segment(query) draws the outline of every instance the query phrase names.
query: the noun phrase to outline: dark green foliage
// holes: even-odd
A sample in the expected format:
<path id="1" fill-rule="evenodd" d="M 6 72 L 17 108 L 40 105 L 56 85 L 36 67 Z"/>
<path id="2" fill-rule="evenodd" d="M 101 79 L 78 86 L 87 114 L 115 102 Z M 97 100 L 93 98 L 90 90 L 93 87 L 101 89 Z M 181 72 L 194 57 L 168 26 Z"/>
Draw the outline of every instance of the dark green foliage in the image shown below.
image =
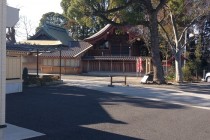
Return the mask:
<path id="1" fill-rule="evenodd" d="M 27 84 L 29 77 L 28 73 L 28 69 L 25 67 L 23 70 L 22 78 L 23 80 L 23 84 Z"/>
<path id="2" fill-rule="evenodd" d="M 199 37 L 198 41 L 198 45 L 197 43 L 195 47 L 196 48 L 194 54 L 195 58 L 191 60 L 191 59 L 188 60 L 186 64 L 183 68 L 182 71 L 183 69 L 184 79 L 186 81 L 194 81 L 199 79 L 199 77 L 202 77 L 203 68 L 204 70 L 205 68 L 203 64 L 203 62 L 201 58 L 202 53 L 201 52 L 201 42 Z"/>
<path id="3" fill-rule="evenodd" d="M 39 26 L 36 28 L 36 32 L 37 31 L 46 23 L 54 25 L 65 28 L 66 24 L 67 26 L 68 19 L 64 16 L 61 14 L 52 12 L 48 12 L 48 13 L 43 14 L 41 19 L 40 20 Z"/>
<path id="4" fill-rule="evenodd" d="M 53 84 L 53 82 L 61 80 L 60 79 L 60 77 L 56 75 L 44 75 L 40 77 L 37 77 L 37 75 L 28 75 L 26 79 L 24 81 L 24 85 L 28 85 L 28 86 L 32 85 L 41 86 L 49 85 L 50 84 L 48 83 Z"/>
<path id="5" fill-rule="evenodd" d="M 195 66 L 192 61 L 188 61 L 184 67 L 182 69 L 185 82 L 186 81 L 193 81 L 193 77 L 195 68 Z"/>
<path id="6" fill-rule="evenodd" d="M 166 78 L 167 81 L 174 81 L 175 79 L 175 68 L 176 67 L 172 66 L 168 68 Z"/>
<path id="7" fill-rule="evenodd" d="M 96 29 L 96 25 L 101 18 L 105 22 L 112 24 L 116 26 L 133 25 L 143 25 L 149 28 L 150 32 L 151 47 L 151 51 L 153 63 L 154 79 L 157 83 L 165 83 L 164 75 L 159 53 L 159 48 L 158 25 L 158 14 L 165 4 L 166 4 L 167 0 L 155 0 L 157 1 L 149 0 L 62 0 L 61 5 L 65 11 L 64 10 L 64 14 L 70 19 L 74 19 L 79 25 L 90 27 L 92 26 L 92 29 Z"/>
<path id="8" fill-rule="evenodd" d="M 108 23 L 104 21 L 96 16 L 94 16 L 90 15 L 91 11 L 87 4 L 90 1 L 78 0 L 62 0 L 61 2 L 61 6 L 63 9 L 64 14 L 69 20 L 67 24 L 67 28 L 70 30 L 72 38 L 83 40 L 83 39 L 88 37 L 97 32 L 105 26 Z M 94 2 L 95 1 L 90 2 L 93 4 Z"/>

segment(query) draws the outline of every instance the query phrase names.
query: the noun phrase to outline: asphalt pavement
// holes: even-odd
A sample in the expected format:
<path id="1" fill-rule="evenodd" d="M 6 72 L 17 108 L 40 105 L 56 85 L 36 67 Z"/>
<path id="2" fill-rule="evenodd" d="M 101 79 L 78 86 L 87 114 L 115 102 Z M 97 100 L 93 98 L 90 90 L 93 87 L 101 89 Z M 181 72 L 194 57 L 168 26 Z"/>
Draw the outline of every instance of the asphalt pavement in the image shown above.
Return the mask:
<path id="1" fill-rule="evenodd" d="M 200 93 L 198 87 L 201 85 L 188 85 L 165 87 L 153 87 L 146 85 L 132 84 L 125 86 L 120 83 L 115 83 L 113 87 L 108 87 L 109 82 L 109 78 L 105 77 L 71 77 L 63 77 L 64 84 L 52 86 L 25 88 L 23 93 L 8 94 L 6 104 L 6 121 L 11 124 L 45 134 L 41 136 L 29 138 L 31 140 L 160 140 L 206 140 L 210 138 L 210 112 L 208 103 L 210 99 L 207 84 L 206 92 Z M 121 77 L 119 77 L 118 81 L 122 81 Z M 189 90 L 188 86 L 192 86 Z"/>
<path id="2" fill-rule="evenodd" d="M 210 110 L 210 83 L 201 82 L 197 83 L 193 83 L 173 84 L 166 85 L 146 84 L 142 84 L 140 83 L 141 79 L 141 77 L 127 77 L 126 80 L 127 85 L 124 85 L 124 81 L 125 77 L 121 76 L 117 76 L 112 78 L 113 84 L 110 83 L 110 77 L 106 77 L 86 76 L 80 76 L 71 75 L 67 76 L 63 76 L 63 80 L 69 85 L 91 89 L 117 94 L 125 95 L 130 96 L 139 97 L 151 100 L 155 100 L 178 104 L 185 105 L 193 107 L 202 108 Z M 109 86 L 112 85 L 111 87 Z"/>

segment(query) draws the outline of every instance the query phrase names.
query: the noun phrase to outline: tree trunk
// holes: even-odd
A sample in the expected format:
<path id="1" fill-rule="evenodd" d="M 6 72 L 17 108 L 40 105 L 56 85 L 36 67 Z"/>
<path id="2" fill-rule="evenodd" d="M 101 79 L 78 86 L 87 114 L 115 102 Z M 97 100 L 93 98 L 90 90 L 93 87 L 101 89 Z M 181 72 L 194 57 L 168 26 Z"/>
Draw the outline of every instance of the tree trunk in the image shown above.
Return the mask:
<path id="1" fill-rule="evenodd" d="M 16 43 L 15 34 L 15 28 L 13 27 L 9 28 L 8 27 L 8 32 L 6 34 L 6 38 L 8 43 L 12 43 L 10 44 Z"/>
<path id="2" fill-rule="evenodd" d="M 153 67 L 154 74 L 153 81 L 159 84 L 164 84 L 165 82 L 164 74 L 162 64 L 160 57 L 159 41 L 158 26 L 157 16 L 157 12 L 152 12 L 150 18 L 150 26 L 151 42 L 151 53 L 152 57 Z"/>
<path id="3" fill-rule="evenodd" d="M 181 62 L 181 53 L 180 49 L 176 49 L 175 60 L 175 73 L 176 73 L 175 77 L 175 81 L 179 83 L 183 82 L 183 76 Z M 178 48 L 180 47 L 175 47 Z"/>

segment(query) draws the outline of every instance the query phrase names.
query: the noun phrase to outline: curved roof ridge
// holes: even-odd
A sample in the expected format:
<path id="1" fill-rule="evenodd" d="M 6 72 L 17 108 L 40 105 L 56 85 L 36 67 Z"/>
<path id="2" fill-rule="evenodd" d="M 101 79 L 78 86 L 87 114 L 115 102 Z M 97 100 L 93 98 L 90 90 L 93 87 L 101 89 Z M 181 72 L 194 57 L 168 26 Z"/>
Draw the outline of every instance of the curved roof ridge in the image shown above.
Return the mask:
<path id="1" fill-rule="evenodd" d="M 54 25 L 49 23 L 45 23 L 43 27 L 55 29 L 54 30 L 62 31 L 66 32 L 66 29 L 57 25 Z M 46 25 L 47 25 L 47 26 L 46 27 Z"/>
<path id="2" fill-rule="evenodd" d="M 75 40 L 73 38 L 69 36 L 68 31 L 64 28 L 54 25 L 47 23 L 45 23 L 38 31 L 35 35 L 29 38 L 29 40 L 40 40 L 39 36 L 43 35 L 42 34 L 42 33 L 49 37 L 49 39 L 57 40 L 61 41 L 63 45 L 67 46 L 70 44 L 68 43 Z"/>
<path id="3" fill-rule="evenodd" d="M 89 37 L 84 39 L 84 41 L 90 42 L 94 40 L 94 41 L 99 40 L 97 39 L 104 35 L 108 35 L 106 34 L 111 31 L 114 27 L 114 25 L 110 24 L 108 24 L 96 33 Z"/>

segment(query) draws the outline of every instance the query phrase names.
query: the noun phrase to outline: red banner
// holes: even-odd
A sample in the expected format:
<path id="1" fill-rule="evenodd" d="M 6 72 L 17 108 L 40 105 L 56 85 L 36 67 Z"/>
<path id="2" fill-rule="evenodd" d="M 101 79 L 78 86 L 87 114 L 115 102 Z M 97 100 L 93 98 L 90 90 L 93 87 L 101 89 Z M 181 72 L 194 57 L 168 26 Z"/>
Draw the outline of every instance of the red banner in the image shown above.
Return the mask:
<path id="1" fill-rule="evenodd" d="M 141 56 L 138 60 L 137 58 L 136 67 L 136 72 L 140 72 L 143 71 L 142 60 Z"/>

